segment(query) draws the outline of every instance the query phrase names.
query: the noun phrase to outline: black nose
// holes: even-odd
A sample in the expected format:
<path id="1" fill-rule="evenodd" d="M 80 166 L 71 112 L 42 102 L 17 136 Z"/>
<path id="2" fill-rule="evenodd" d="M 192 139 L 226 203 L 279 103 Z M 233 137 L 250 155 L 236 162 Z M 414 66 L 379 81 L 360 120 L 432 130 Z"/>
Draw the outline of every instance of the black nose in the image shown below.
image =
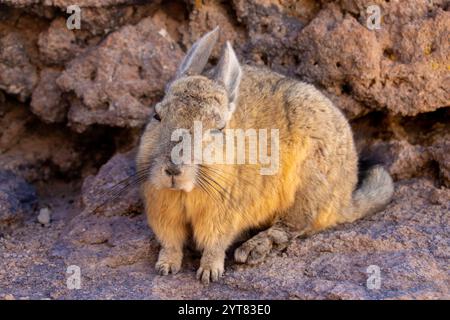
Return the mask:
<path id="1" fill-rule="evenodd" d="M 165 173 L 169 176 L 176 176 L 180 175 L 181 171 L 180 170 L 177 166 L 173 165 L 169 165 L 165 170 Z"/>

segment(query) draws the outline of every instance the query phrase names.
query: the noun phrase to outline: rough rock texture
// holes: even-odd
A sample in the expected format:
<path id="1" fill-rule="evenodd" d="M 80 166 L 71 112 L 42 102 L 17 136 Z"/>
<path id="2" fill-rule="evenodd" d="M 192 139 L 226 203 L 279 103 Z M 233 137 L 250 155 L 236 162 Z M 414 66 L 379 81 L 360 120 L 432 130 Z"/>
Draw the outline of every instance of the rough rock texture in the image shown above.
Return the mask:
<path id="1" fill-rule="evenodd" d="M 450 146 L 450 141 L 447 140 L 440 143 L 436 144 L 429 148 L 431 155 L 435 161 L 439 164 L 439 169 L 440 179 L 444 185 L 448 188 L 450 188 L 450 152 L 449 154 Z"/>
<path id="2" fill-rule="evenodd" d="M 28 216 L 32 214 L 34 205 L 37 199 L 35 189 L 22 178 L 15 175 L 11 172 L 2 170 L 0 173 L 0 233 L 18 225 Z"/>
<path id="3" fill-rule="evenodd" d="M 66 117 L 68 107 L 67 102 L 63 100 L 62 93 L 59 87 L 57 86 L 56 81 L 60 74 L 59 71 L 51 69 L 43 69 L 40 74 L 40 79 L 38 84 L 35 88 L 33 92 L 31 103 L 30 102 L 31 111 L 38 116 L 44 121 L 49 123 L 58 122 L 63 122 Z"/>
<path id="4" fill-rule="evenodd" d="M 135 151 L 131 151 L 125 154 L 117 154 L 112 158 L 101 168 L 96 176 L 90 176 L 85 179 L 82 188 L 82 195 L 81 199 L 84 209 L 85 215 L 90 215 L 93 213 L 105 215 L 116 215 L 142 212 L 142 207 L 140 203 L 140 196 L 137 190 L 138 183 L 136 178 L 134 178 L 135 168 L 134 159 L 135 155 Z"/>
<path id="5" fill-rule="evenodd" d="M 67 8 L 74 1 L 58 0 L 4 0 L 0 6 L 0 299 L 138 298 L 257 298 L 326 299 L 450 299 L 449 253 L 450 241 L 450 90 L 450 5 L 449 1 L 315 0 L 202 0 L 141 1 L 127 0 L 85 0 L 76 2 L 82 9 L 81 30 L 70 30 L 66 28 Z M 197 251 L 188 248 L 181 273 L 167 277 L 156 276 L 154 268 L 159 246 L 146 221 L 139 195 L 133 158 L 140 131 L 185 51 L 196 39 L 217 25 L 221 27 L 220 44 L 231 40 L 241 62 L 269 67 L 276 71 L 314 84 L 347 115 L 354 130 L 358 150 L 377 153 L 395 179 L 396 189 L 393 201 L 384 211 L 350 225 L 344 225 L 309 238 L 296 240 L 282 252 L 273 253 L 266 262 L 255 268 L 233 264 L 231 249 L 226 263 L 226 275 L 219 283 L 204 287 L 193 278 L 200 259 Z M 69 265 L 80 266 L 82 276 L 81 290 L 69 290 L 66 285 Z M 381 9 L 380 29 L 372 30 L 367 27 L 369 5 L 375 4 Z M 381 288 L 369 288 L 371 264 L 381 271 Z M 44 210 L 52 213 L 49 222 L 41 224 L 36 217 Z M 216 61 L 222 51 L 220 45 L 213 51 L 212 62 Z"/>
<path id="6" fill-rule="evenodd" d="M 2 126 L 2 131 L 0 134 L 0 168 L 9 170 L 25 178 L 30 181 L 33 181 L 46 178 L 56 170 L 69 174 L 71 170 L 73 170 L 81 165 L 81 155 L 77 150 L 75 142 L 65 130 L 60 130 L 56 127 L 47 127 L 38 122 L 24 106 L 20 104 L 13 104 L 6 106 L 0 106 L 3 113 L 0 123 Z"/>
<path id="7" fill-rule="evenodd" d="M 7 93 L 18 95 L 19 99 L 23 101 L 30 96 L 33 88 L 37 81 L 36 68 L 31 63 L 25 51 L 23 42 L 20 35 L 16 33 L 10 33 L 0 39 L 0 89 L 4 90 Z"/>
<path id="8" fill-rule="evenodd" d="M 80 129 L 95 123 L 106 124 L 116 126 L 129 126 L 133 127 L 143 125 L 150 112 L 149 105 L 162 95 L 161 90 L 174 72 L 177 64 L 181 58 L 182 53 L 177 44 L 173 42 L 165 29 L 159 29 L 153 24 L 150 18 L 142 20 L 137 26 L 126 26 L 108 36 L 98 47 L 86 54 L 72 61 L 56 82 L 64 91 L 74 91 L 77 98 L 73 101 L 68 117 L 70 123 Z"/>
<path id="9" fill-rule="evenodd" d="M 60 64 L 66 62 L 78 54 L 81 49 L 77 44 L 77 34 L 66 27 L 66 20 L 62 18 L 54 19 L 47 30 L 39 34 L 38 45 L 41 59 L 47 64 Z"/>
<path id="10" fill-rule="evenodd" d="M 432 182 L 425 179 L 410 179 L 397 184 L 395 199 L 388 209 L 372 217 L 319 234 L 309 238 L 296 240 L 284 252 L 274 254 L 262 265 L 255 267 L 236 266 L 228 257 L 225 277 L 219 283 L 204 287 L 195 278 L 195 271 L 199 261 L 198 255 L 187 250 L 182 272 L 173 276 L 164 277 L 156 275 L 153 266 L 157 257 L 158 244 L 147 227 L 144 215 L 77 216 L 70 223 L 68 232 L 60 220 L 52 223 L 53 233 L 31 221 L 26 228 L 0 239 L 0 277 L 3 281 L 2 293 L 12 293 L 17 298 L 116 298 L 159 299 L 214 298 L 339 299 L 433 299 L 450 298 L 448 269 L 449 199 L 449 189 L 434 187 Z M 71 265 L 80 266 L 82 277 L 82 289 L 70 290 L 65 286 L 66 268 Z M 379 289 L 371 289 L 367 285 L 372 264 L 380 268 L 381 276 L 381 285 Z M 52 249 L 50 253 L 42 254 L 41 243 Z M 16 268 L 16 272 L 6 272 L 13 262 Z M 49 276 L 44 280 L 38 276 L 42 271 Z M 54 237 L 55 233 L 62 233 L 62 238 Z M 22 270 L 28 270 L 28 275 L 24 275 Z M 31 288 L 41 287 L 37 292 Z"/>
<path id="11" fill-rule="evenodd" d="M 297 49 L 301 57 L 297 72 L 307 80 L 319 83 L 334 94 L 341 95 L 351 94 L 355 100 L 369 104 L 374 108 L 386 108 L 393 113 L 405 115 L 415 115 L 422 112 L 432 111 L 449 104 L 450 92 L 449 63 L 450 59 L 448 45 L 444 45 L 450 29 L 450 14 L 438 7 L 429 7 L 429 1 L 414 1 L 415 6 L 413 11 L 402 3 L 398 1 L 382 5 L 384 23 L 379 31 L 372 31 L 363 26 L 366 19 L 363 13 L 358 20 L 352 15 L 340 9 L 337 5 L 331 4 L 321 11 L 316 18 L 301 31 L 296 40 Z M 369 5 L 368 1 L 360 1 L 361 12 Z"/>

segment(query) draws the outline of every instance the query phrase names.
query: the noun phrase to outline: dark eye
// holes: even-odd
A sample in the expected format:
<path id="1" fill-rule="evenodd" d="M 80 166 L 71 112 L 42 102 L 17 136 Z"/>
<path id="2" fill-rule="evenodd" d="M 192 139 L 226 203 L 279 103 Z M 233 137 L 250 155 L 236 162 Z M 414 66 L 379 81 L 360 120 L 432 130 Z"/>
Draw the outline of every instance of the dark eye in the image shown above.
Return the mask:
<path id="1" fill-rule="evenodd" d="M 160 121 L 161 121 L 161 118 L 159 114 L 157 113 L 155 113 L 153 117 L 155 120 Z"/>
<path id="2" fill-rule="evenodd" d="M 212 134 L 222 134 L 222 132 L 223 128 L 219 129 L 211 129 L 210 132 Z"/>

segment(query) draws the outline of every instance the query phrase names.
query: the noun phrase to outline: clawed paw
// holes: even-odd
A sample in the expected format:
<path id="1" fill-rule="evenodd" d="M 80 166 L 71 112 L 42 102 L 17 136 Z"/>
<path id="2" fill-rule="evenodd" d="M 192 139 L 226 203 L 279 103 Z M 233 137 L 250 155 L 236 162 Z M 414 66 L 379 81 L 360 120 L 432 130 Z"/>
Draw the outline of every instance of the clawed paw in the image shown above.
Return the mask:
<path id="1" fill-rule="evenodd" d="M 264 236 L 258 237 L 256 236 L 243 244 L 235 250 L 234 256 L 236 262 L 241 263 L 246 263 L 250 265 L 255 265 L 260 263 L 264 261 L 265 257 L 269 254 L 272 248 L 273 244 L 272 240 L 268 237 Z"/>
<path id="2" fill-rule="evenodd" d="M 177 274 L 181 267 L 181 265 L 177 263 L 163 262 L 158 261 L 155 267 L 157 271 L 160 275 Z"/>
<path id="3" fill-rule="evenodd" d="M 211 282 L 217 282 L 223 274 L 224 270 L 223 264 L 218 264 L 214 266 L 200 266 L 198 270 L 197 271 L 196 278 L 202 282 L 202 283 L 207 285 Z"/>
<path id="4" fill-rule="evenodd" d="M 239 263 L 245 263 L 251 265 L 255 265 L 260 263 L 264 261 L 264 260 L 274 247 L 279 250 L 285 248 L 289 242 L 290 237 L 288 233 L 284 230 L 278 228 L 273 227 L 261 232 L 241 245 L 240 247 L 236 249 L 234 253 L 235 261 Z"/>
<path id="5" fill-rule="evenodd" d="M 158 260 L 155 266 L 157 272 L 161 275 L 176 274 L 180 270 L 182 261 L 182 252 L 177 250 L 170 250 L 162 248 L 159 254 Z"/>

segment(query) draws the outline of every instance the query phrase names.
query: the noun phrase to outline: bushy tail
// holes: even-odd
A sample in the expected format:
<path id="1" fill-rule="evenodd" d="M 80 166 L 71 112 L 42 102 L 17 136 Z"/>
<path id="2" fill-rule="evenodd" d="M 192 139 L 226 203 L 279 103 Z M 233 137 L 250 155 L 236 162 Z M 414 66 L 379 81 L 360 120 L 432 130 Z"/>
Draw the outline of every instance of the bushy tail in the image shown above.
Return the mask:
<path id="1" fill-rule="evenodd" d="M 345 218 L 348 222 L 352 222 L 358 219 L 381 210 L 389 203 L 393 195 L 394 187 L 392 179 L 388 172 L 380 165 L 376 165 L 369 168 L 365 173 L 358 188 L 353 193 L 352 208 L 346 213 Z"/>

